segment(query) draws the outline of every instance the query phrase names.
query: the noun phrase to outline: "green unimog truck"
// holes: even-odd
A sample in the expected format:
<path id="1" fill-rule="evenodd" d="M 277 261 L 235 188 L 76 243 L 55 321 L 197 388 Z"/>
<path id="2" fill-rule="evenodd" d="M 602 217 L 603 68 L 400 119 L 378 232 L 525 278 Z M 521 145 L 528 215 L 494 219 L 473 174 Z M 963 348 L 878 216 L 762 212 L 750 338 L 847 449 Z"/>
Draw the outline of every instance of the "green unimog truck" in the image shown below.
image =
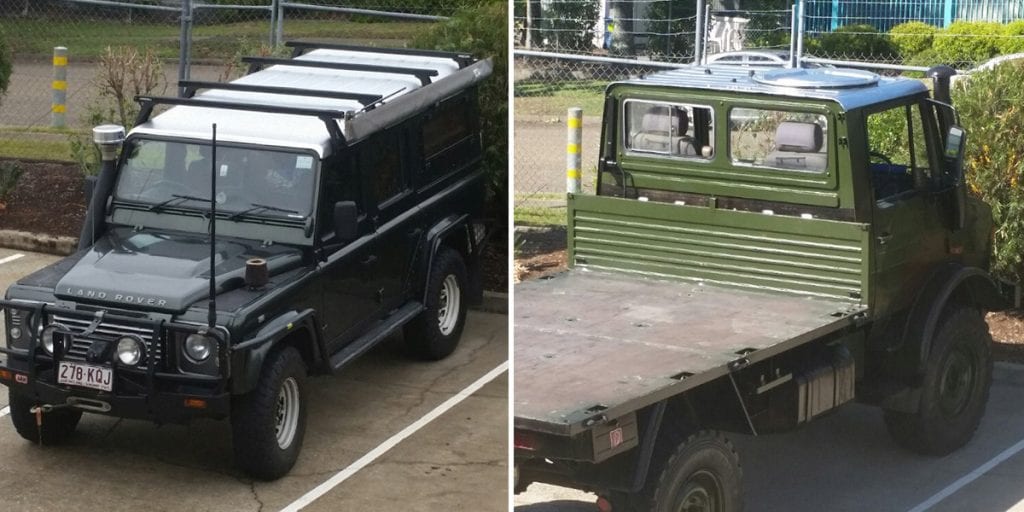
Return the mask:
<path id="1" fill-rule="evenodd" d="M 516 483 L 519 492 L 532 482 L 546 482 L 597 492 L 603 507 L 618 511 L 734 511 L 743 508 L 739 457 L 723 432 L 760 435 L 794 428 L 853 400 L 881 406 L 889 432 L 902 445 L 921 454 L 944 455 L 969 442 L 984 412 L 992 374 L 991 340 L 983 314 L 1004 304 L 997 284 L 987 274 L 993 224 L 989 207 L 966 194 L 961 162 L 966 137 L 949 99 L 950 67 L 932 68 L 933 94 L 921 81 L 834 68 L 765 70 L 691 67 L 609 85 L 605 101 L 596 194 L 568 196 L 568 271 L 516 285 L 514 431 Z"/>

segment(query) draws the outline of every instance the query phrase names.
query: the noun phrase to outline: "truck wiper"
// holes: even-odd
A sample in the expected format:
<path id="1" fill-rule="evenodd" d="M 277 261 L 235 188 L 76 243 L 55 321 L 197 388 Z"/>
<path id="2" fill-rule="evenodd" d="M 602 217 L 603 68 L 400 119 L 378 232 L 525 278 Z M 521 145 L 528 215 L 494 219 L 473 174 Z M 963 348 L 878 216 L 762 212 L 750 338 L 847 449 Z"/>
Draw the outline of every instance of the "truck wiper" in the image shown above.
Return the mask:
<path id="1" fill-rule="evenodd" d="M 251 207 L 245 210 L 235 213 L 228 217 L 228 220 L 234 220 L 253 212 L 266 210 L 287 213 L 297 214 L 301 213 L 295 210 L 257 203 L 251 203 Z"/>
<path id="2" fill-rule="evenodd" d="M 201 201 L 209 202 L 209 199 L 190 195 L 172 194 L 172 197 L 162 202 L 150 206 L 146 211 L 159 211 L 174 202 L 178 202 L 186 200 Z"/>

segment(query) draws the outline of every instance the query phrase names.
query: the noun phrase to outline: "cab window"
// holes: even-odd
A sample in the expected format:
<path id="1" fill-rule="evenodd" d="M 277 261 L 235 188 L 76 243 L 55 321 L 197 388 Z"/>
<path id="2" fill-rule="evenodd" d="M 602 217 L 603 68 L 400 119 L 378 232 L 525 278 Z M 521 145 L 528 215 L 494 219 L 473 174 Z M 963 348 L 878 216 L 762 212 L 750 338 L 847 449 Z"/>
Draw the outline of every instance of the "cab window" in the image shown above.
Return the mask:
<path id="1" fill-rule="evenodd" d="M 696 105 L 674 104 L 640 100 L 627 100 L 624 105 L 624 116 L 623 145 L 628 153 L 642 155 L 659 156 L 699 160 L 710 160 L 714 153 L 713 110 L 709 107 Z"/>
<path id="2" fill-rule="evenodd" d="M 729 114 L 729 150 L 732 163 L 738 166 L 750 166 L 777 170 L 796 171 L 821 174 L 828 169 L 828 119 L 822 114 L 751 108 L 732 108 Z"/>
<path id="3" fill-rule="evenodd" d="M 870 114 L 867 119 L 870 172 L 872 187 L 876 200 L 893 197 L 913 190 L 927 188 L 933 179 L 929 156 L 929 151 L 920 108 L 916 103 L 897 107 Z"/>

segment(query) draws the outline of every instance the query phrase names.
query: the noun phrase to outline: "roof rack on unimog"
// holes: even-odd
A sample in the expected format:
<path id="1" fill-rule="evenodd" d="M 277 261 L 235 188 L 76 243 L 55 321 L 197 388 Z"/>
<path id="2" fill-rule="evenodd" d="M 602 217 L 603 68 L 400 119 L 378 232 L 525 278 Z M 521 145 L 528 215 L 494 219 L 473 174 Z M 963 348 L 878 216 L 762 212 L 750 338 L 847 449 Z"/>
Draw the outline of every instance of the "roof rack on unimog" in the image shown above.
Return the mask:
<path id="1" fill-rule="evenodd" d="M 987 272 L 992 221 L 989 207 L 965 193 L 961 159 L 966 138 L 948 98 L 950 68 L 933 68 L 934 96 L 921 81 L 834 68 L 765 70 L 690 67 L 611 84 L 606 91 L 596 195 L 568 195 L 568 271 L 516 285 L 514 428 L 517 492 L 533 482 L 548 482 L 593 491 L 613 510 L 740 510 L 742 502 L 738 456 L 720 431 L 757 435 L 794 428 L 853 399 L 883 407 L 889 432 L 903 445 L 922 454 L 947 454 L 968 442 L 982 417 L 990 383 L 992 359 L 983 312 L 1004 304 Z"/>
<path id="2" fill-rule="evenodd" d="M 306 423 L 306 375 L 334 373 L 402 327 L 409 347 L 425 359 L 441 359 L 455 350 L 464 326 L 467 304 L 481 299 L 479 256 L 486 241 L 477 84 L 491 73 L 491 62 L 456 53 L 291 42 L 292 59 L 248 58 L 250 73 L 230 83 L 181 81 L 182 97 L 141 97 L 138 124 L 127 135 L 116 125 L 94 129 L 104 163 L 93 190 L 77 253 L 18 281 L 7 290 L 4 306 L 7 331 L 0 382 L 10 387 L 10 415 L 19 434 L 35 443 L 55 444 L 71 435 L 84 411 L 164 422 L 185 422 L 198 417 L 231 418 L 236 464 L 256 478 L 273 479 L 288 473 L 299 455 Z"/>

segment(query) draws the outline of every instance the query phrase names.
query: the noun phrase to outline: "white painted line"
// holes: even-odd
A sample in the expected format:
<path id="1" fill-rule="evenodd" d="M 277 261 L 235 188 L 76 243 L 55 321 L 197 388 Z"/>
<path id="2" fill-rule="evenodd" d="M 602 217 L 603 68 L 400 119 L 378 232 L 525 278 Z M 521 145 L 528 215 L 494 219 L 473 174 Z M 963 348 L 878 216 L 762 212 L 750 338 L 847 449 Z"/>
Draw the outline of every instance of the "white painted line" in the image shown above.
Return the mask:
<path id="1" fill-rule="evenodd" d="M 11 262 L 21 258 L 25 256 L 25 255 L 21 253 L 17 253 L 7 257 L 0 259 L 0 264 L 3 264 Z"/>
<path id="2" fill-rule="evenodd" d="M 0 419 L 8 414 L 9 414 L 10 410 L 9 406 L 6 406 L 1 409 L 0 410 Z"/>
<path id="3" fill-rule="evenodd" d="M 1024 439 L 1023 439 L 1000 453 L 985 463 L 952 483 L 920 504 L 913 508 L 909 512 L 924 512 L 980 477 L 995 467 L 1024 449 Z"/>
<path id="4" fill-rule="evenodd" d="M 508 367 L 508 360 L 501 364 L 420 418 L 400 431 L 366 454 L 281 510 L 281 512 L 298 512 L 343 482 L 351 477 L 404 440 L 442 415 L 478 391 L 485 385 L 507 371 Z"/>

